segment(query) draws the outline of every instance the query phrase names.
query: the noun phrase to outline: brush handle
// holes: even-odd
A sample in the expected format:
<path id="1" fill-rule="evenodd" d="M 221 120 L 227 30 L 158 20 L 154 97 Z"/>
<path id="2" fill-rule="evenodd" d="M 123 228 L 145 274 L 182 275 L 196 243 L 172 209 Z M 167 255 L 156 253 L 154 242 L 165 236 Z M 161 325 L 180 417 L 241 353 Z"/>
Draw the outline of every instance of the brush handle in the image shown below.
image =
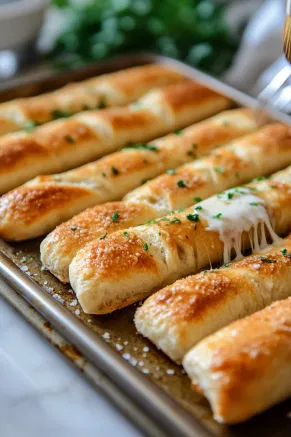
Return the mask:
<path id="1" fill-rule="evenodd" d="M 287 0 L 286 3 L 286 14 L 287 16 L 291 16 L 291 0 Z"/>

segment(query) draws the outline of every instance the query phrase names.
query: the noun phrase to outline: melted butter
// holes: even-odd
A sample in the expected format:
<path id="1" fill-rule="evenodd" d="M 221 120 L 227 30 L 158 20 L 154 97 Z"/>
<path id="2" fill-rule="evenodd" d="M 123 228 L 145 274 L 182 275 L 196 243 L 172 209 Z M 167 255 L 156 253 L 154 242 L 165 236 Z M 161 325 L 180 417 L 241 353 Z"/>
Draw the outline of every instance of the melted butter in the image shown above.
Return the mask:
<path id="1" fill-rule="evenodd" d="M 265 207 L 264 201 L 260 198 L 252 193 L 250 189 L 246 188 L 235 188 L 227 191 L 217 196 L 213 196 L 199 204 L 202 208 L 199 212 L 199 216 L 205 219 L 208 223 L 206 230 L 214 231 L 218 232 L 221 240 L 224 244 L 223 262 L 226 263 L 230 262 L 233 249 L 236 255 L 235 259 L 239 259 L 243 257 L 242 252 L 242 235 L 245 231 L 249 234 L 251 250 L 254 252 L 260 251 L 268 245 L 266 235 L 266 228 L 273 243 L 281 239 L 278 236 L 274 231 L 271 225 L 269 216 Z"/>

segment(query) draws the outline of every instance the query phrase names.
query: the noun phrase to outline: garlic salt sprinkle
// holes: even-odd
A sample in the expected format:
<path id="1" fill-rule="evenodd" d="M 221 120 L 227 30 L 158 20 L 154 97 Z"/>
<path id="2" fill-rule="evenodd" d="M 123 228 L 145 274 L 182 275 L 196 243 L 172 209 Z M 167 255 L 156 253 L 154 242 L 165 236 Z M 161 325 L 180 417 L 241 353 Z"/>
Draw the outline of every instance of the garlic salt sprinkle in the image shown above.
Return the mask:
<path id="1" fill-rule="evenodd" d="M 257 196 L 253 194 L 251 189 L 247 188 L 234 188 L 205 200 L 200 204 L 202 208 L 199 212 L 199 216 L 205 219 L 209 225 L 205 230 L 215 231 L 219 233 L 220 239 L 224 244 L 224 249 L 223 260 L 224 264 L 230 262 L 232 249 L 236 255 L 235 260 L 242 258 L 242 234 L 245 232 L 249 233 L 252 251 L 255 252 L 262 250 L 268 245 L 266 237 L 266 228 L 273 243 L 280 240 L 280 239 L 271 226 L 270 219 L 263 200 Z"/>

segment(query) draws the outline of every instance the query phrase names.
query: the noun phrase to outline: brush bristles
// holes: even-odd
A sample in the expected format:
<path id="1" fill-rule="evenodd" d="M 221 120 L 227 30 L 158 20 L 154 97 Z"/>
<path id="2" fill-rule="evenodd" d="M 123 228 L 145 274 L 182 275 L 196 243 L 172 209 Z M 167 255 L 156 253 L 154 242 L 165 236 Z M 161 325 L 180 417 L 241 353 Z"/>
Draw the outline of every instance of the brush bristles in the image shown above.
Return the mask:
<path id="1" fill-rule="evenodd" d="M 284 46 L 283 44 L 285 54 L 288 61 L 291 63 L 291 16 L 288 15 L 286 18 L 284 27 L 283 36 Z"/>

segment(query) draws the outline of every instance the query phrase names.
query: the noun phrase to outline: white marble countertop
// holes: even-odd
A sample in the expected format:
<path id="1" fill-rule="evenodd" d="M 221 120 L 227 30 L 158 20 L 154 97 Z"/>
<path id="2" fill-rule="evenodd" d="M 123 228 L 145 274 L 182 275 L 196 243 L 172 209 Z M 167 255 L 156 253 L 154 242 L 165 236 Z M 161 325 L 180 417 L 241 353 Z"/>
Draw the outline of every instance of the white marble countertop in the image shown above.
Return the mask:
<path id="1" fill-rule="evenodd" d="M 78 437 L 82 435 L 89 437 L 141 437 L 141 433 L 118 412 L 103 395 L 94 388 L 68 363 L 18 314 L 5 302 L 0 297 L 0 437 Z"/>

